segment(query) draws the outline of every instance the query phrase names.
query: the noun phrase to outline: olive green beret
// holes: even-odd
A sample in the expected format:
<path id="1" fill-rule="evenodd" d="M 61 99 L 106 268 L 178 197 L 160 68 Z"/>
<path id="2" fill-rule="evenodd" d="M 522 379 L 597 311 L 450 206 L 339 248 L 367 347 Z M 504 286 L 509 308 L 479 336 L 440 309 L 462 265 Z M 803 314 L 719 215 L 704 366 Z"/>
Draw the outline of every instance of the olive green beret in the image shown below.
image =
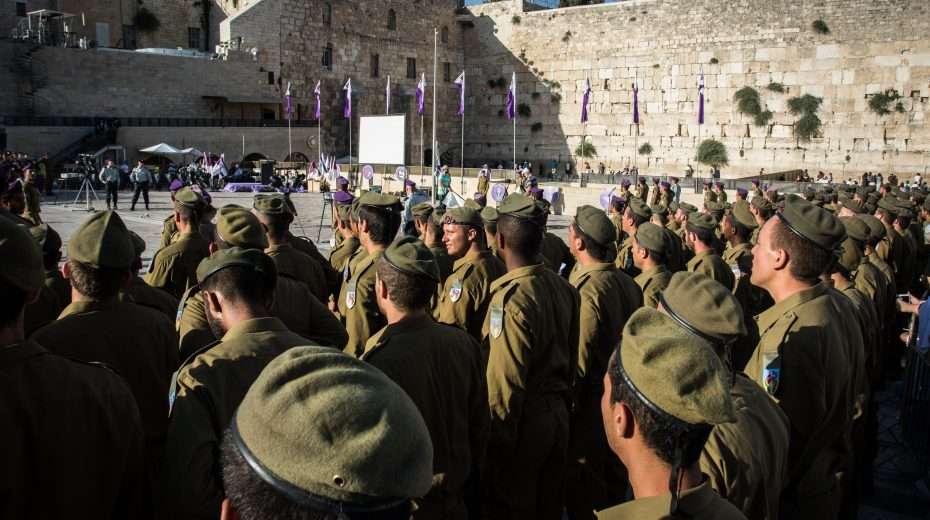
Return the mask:
<path id="1" fill-rule="evenodd" d="M 840 199 L 841 207 L 848 209 L 856 214 L 862 214 L 866 212 L 866 209 L 864 205 L 861 201 L 854 199 L 845 199 Z"/>
<path id="2" fill-rule="evenodd" d="M 443 223 L 465 225 L 479 227 L 483 227 L 483 222 L 479 211 L 475 209 L 467 207 L 451 208 L 444 216 Z"/>
<path id="3" fill-rule="evenodd" d="M 429 218 L 432 214 L 434 210 L 433 206 L 428 202 L 424 202 L 416 205 L 411 208 L 412 216 L 423 219 Z"/>
<path id="4" fill-rule="evenodd" d="M 547 215 L 551 213 L 551 204 L 548 200 L 544 199 L 539 199 L 537 200 L 533 199 L 538 208 L 541 216 L 543 215 Z"/>
<path id="5" fill-rule="evenodd" d="M 441 226 L 443 222 L 447 209 L 445 205 L 441 204 L 434 208 L 432 215 L 432 221 Z"/>
<path id="6" fill-rule="evenodd" d="M 481 210 L 480 215 L 485 223 L 496 223 L 498 219 L 498 209 L 488 206 Z"/>
<path id="7" fill-rule="evenodd" d="M 40 247 L 43 254 L 53 254 L 59 252 L 62 246 L 62 241 L 60 235 L 52 228 L 47 224 L 43 224 L 29 228 L 29 232 L 33 238 Z"/>
<path id="8" fill-rule="evenodd" d="M 83 222 L 72 235 L 68 245 L 68 255 L 69 259 L 98 268 L 128 269 L 137 257 L 129 233 L 122 220 L 115 212 L 106 211 L 96 213 Z"/>
<path id="9" fill-rule="evenodd" d="M 634 197 L 630 199 L 628 206 L 632 213 L 638 216 L 647 220 L 652 217 L 652 212 L 648 205 L 639 198 Z"/>
<path id="10" fill-rule="evenodd" d="M 651 251 L 659 253 L 664 253 L 667 247 L 666 240 L 666 236 L 663 228 L 650 222 L 646 222 L 636 228 L 635 239 L 640 246 Z"/>
<path id="11" fill-rule="evenodd" d="M 336 211 L 339 217 L 343 221 L 349 220 L 352 209 L 351 205 L 338 204 L 334 207 L 336 207 Z"/>
<path id="12" fill-rule="evenodd" d="M 407 274 L 426 277 L 436 282 L 440 281 L 439 269 L 434 255 L 424 243 L 415 237 L 405 236 L 393 242 L 384 252 L 381 256 L 387 264 L 397 271 Z"/>
<path id="13" fill-rule="evenodd" d="M 476 210 L 476 211 L 480 211 L 482 208 L 481 206 L 476 200 L 472 199 L 467 199 L 464 203 L 464 207 Z"/>
<path id="14" fill-rule="evenodd" d="M 136 257 L 140 257 L 146 248 L 146 242 L 136 233 L 131 230 L 129 230 L 130 237 Z"/>
<path id="15" fill-rule="evenodd" d="M 669 203 L 668 208 L 669 213 L 672 214 L 676 213 L 680 206 L 681 205 L 677 202 L 673 201 Z"/>
<path id="16" fill-rule="evenodd" d="M 840 221 L 843 225 L 849 238 L 860 242 L 864 242 L 868 240 L 871 234 L 868 224 L 862 218 L 841 218 Z"/>
<path id="17" fill-rule="evenodd" d="M 623 343 L 616 358 L 617 370 L 623 380 L 648 407 L 665 413 L 688 425 L 716 425 L 735 421 L 734 407 L 730 397 L 728 372 L 710 344 L 683 327 L 672 318 L 652 308 L 640 308 L 630 318 L 622 331 Z"/>
<path id="18" fill-rule="evenodd" d="M 508 195 L 506 199 L 498 206 L 497 211 L 500 216 L 507 215 L 513 217 L 524 219 L 534 219 L 540 217 L 542 213 L 541 207 L 537 205 L 535 200 L 524 195 L 515 193 Z"/>
<path id="19" fill-rule="evenodd" d="M 686 213 L 690 214 L 698 211 L 697 207 L 689 203 L 685 202 L 680 202 L 679 205 L 678 209 L 680 209 Z"/>
<path id="20" fill-rule="evenodd" d="M 44 284 L 44 271 L 41 251 L 39 245 L 24 226 L 19 225 L 8 217 L 0 216 L 0 279 L 7 283 L 24 291 L 31 291 L 40 289 Z"/>
<path id="21" fill-rule="evenodd" d="M 188 187 L 185 187 L 175 193 L 174 199 L 176 207 L 178 205 L 193 208 L 200 208 L 203 204 L 203 198 L 200 194 Z"/>
<path id="22" fill-rule="evenodd" d="M 718 221 L 711 213 L 699 213 L 690 216 L 687 225 L 689 229 L 695 229 L 713 231 L 718 227 Z"/>
<path id="23" fill-rule="evenodd" d="M 913 218 L 915 215 L 913 211 L 907 207 L 899 206 L 897 216 L 903 218 Z"/>
<path id="24" fill-rule="evenodd" d="M 834 251 L 845 240 L 846 233 L 843 226 L 836 217 L 826 210 L 819 208 L 811 203 L 797 196 L 790 196 L 786 198 L 784 207 L 777 214 L 782 224 L 796 235 L 825 250 Z"/>
<path id="25" fill-rule="evenodd" d="M 575 224 L 580 231 L 601 246 L 608 246 L 615 243 L 617 238 L 617 231 L 616 226 L 612 223 L 603 210 L 590 205 L 584 205 L 577 208 L 575 219 Z"/>
<path id="26" fill-rule="evenodd" d="M 278 193 L 264 193 L 255 195 L 253 203 L 253 208 L 260 213 L 272 215 L 273 214 L 283 214 L 290 211 L 288 210 L 284 194 Z"/>
<path id="27" fill-rule="evenodd" d="M 876 217 L 870 214 L 863 214 L 856 217 L 863 221 L 869 228 L 869 235 L 870 241 L 879 241 L 886 237 L 887 231 L 883 223 Z"/>
<path id="28" fill-rule="evenodd" d="M 751 206 L 761 210 L 772 210 L 773 206 L 772 202 L 768 199 L 762 196 L 755 196 L 751 201 Z"/>
<path id="29" fill-rule="evenodd" d="M 669 211 L 667 207 L 661 204 L 651 205 L 650 209 L 653 215 L 666 215 Z"/>
<path id="30" fill-rule="evenodd" d="M 429 432 L 420 412 L 404 390 L 374 366 L 335 349 L 317 346 L 302 346 L 289 349 L 267 365 L 245 395 L 230 425 L 233 445 L 265 482 L 274 488 L 335 516 L 343 511 L 372 512 L 400 506 L 429 492 L 433 477 L 433 449 Z"/>
<path id="31" fill-rule="evenodd" d="M 244 208 L 231 206 L 225 206 L 218 211 L 216 219 L 216 232 L 220 239 L 230 246 L 251 249 L 264 249 L 268 247 L 267 237 L 263 226 L 256 216 Z"/>
<path id="32" fill-rule="evenodd" d="M 674 274 L 665 290 L 660 293 L 658 298 L 665 312 L 683 327 L 698 336 L 714 344 L 726 343 L 735 338 L 747 334 L 741 306 L 729 289 L 704 274 L 682 271 Z"/>
<path id="33" fill-rule="evenodd" d="M 848 273 L 852 273 L 856 271 L 862 260 L 863 253 L 861 244 L 848 237 L 842 243 L 842 249 L 838 258 L 836 264 L 844 269 Z"/>
<path id="34" fill-rule="evenodd" d="M 238 246 L 219 250 L 201 261 L 197 268 L 196 273 L 198 283 L 202 283 L 211 276 L 224 269 L 236 266 L 246 267 L 270 277 L 272 281 L 277 281 L 277 270 L 274 261 L 260 249 L 245 249 Z"/>
<path id="35" fill-rule="evenodd" d="M 897 216 L 900 208 L 891 197 L 884 197 L 879 200 L 877 204 L 878 208 L 893 216 Z"/>
<path id="36" fill-rule="evenodd" d="M 752 230 L 757 228 L 758 224 L 755 218 L 750 211 L 748 203 L 743 202 L 734 205 L 730 214 L 734 219 L 737 222 L 748 229 Z"/>
<path id="37" fill-rule="evenodd" d="M 716 220 L 720 221 L 726 209 L 726 206 L 722 203 L 713 201 L 709 201 L 705 204 L 705 208 L 709 213 L 713 215 Z"/>
<path id="38" fill-rule="evenodd" d="M 385 210 L 399 210 L 402 206 L 399 198 L 393 195 L 373 192 L 368 192 L 359 197 L 359 206 L 365 206 L 374 207 Z"/>

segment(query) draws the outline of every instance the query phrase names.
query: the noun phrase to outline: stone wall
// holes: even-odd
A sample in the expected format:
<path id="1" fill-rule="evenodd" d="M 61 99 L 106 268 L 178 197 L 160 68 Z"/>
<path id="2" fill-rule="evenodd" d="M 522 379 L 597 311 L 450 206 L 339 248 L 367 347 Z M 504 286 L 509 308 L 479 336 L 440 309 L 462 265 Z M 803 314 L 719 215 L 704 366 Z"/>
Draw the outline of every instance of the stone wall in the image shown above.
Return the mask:
<path id="1" fill-rule="evenodd" d="M 117 133 L 117 144 L 125 146 L 130 160 L 135 160 L 141 155 L 137 150 L 161 142 L 165 142 L 179 148 L 193 147 L 216 154 L 224 153 L 228 164 L 239 161 L 245 156 L 256 153 L 260 153 L 269 159 L 284 160 L 288 154 L 288 131 L 286 127 L 267 128 L 259 127 L 227 128 L 173 127 L 121 127 Z M 317 152 L 315 142 L 317 135 L 317 128 L 295 127 L 292 131 L 291 140 L 293 153 L 302 153 L 310 158 L 316 157 Z M 243 140 L 245 145 L 243 154 Z"/>
<path id="2" fill-rule="evenodd" d="M 56 127 L 5 127 L 7 138 L 7 150 L 27 153 L 34 156 L 38 156 L 44 153 L 54 154 L 91 133 L 93 127 L 66 126 Z"/>
<path id="3" fill-rule="evenodd" d="M 471 7 L 476 27 L 466 32 L 466 61 L 469 70 L 486 78 L 509 77 L 516 70 L 521 100 L 533 113 L 518 124 L 518 157 L 547 161 L 572 152 L 585 132 L 596 147 L 600 160 L 615 168 L 635 161 L 653 172 L 681 172 L 693 159 L 699 138 L 715 137 L 727 144 L 731 165 L 723 173 L 731 176 L 798 168 L 831 171 L 836 175 L 875 171 L 924 172 L 930 162 L 930 127 L 926 122 L 930 103 L 930 4 L 924 0 L 825 0 L 818 2 L 790 0 L 632 0 L 619 3 L 522 13 L 522 2 L 501 2 Z M 513 137 L 507 120 L 499 116 L 507 88 L 485 86 L 472 97 L 480 125 L 469 134 L 469 155 L 491 158 L 510 157 Z M 787 99 L 808 93 L 821 97 L 822 136 L 809 143 L 797 143 L 791 132 L 796 117 L 787 111 Z M 744 86 L 756 87 L 774 118 L 770 124 L 759 128 L 734 108 L 733 94 Z M 868 110 L 868 96 L 892 88 L 902 95 L 902 112 L 880 117 Z M 591 120 L 585 129 L 580 123 L 580 103 L 585 78 L 592 80 Z M 697 127 L 698 79 L 703 69 L 706 87 L 706 125 Z M 639 85 L 641 123 L 636 137 L 631 114 L 633 80 Z M 653 147 L 652 157 L 638 157 L 634 150 L 648 141 Z M 818 18 L 827 24 L 830 34 L 818 34 L 811 26 Z M 782 83 L 788 92 L 778 94 L 765 88 L 772 82 Z M 528 129 L 535 122 L 543 126 L 535 132 Z"/>

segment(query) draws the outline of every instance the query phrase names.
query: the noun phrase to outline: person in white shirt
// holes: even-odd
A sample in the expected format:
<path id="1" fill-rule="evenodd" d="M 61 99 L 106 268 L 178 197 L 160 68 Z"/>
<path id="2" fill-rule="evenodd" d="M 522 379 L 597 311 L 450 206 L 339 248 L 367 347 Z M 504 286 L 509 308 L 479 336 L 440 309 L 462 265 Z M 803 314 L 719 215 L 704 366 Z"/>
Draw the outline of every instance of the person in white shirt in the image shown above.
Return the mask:
<path id="1" fill-rule="evenodd" d="M 99 181 L 105 184 L 106 190 L 106 199 L 107 209 L 111 210 L 111 199 L 112 201 L 112 209 L 118 209 L 118 195 L 120 175 L 119 170 L 113 163 L 112 159 L 108 159 L 98 175 Z"/>
<path id="2" fill-rule="evenodd" d="M 134 191 L 131 206 L 133 212 L 137 203 L 141 192 L 143 197 L 146 211 L 149 211 L 149 190 L 150 186 L 154 181 L 154 177 L 150 170 L 144 166 L 143 162 L 140 160 L 130 174 L 130 180 L 134 186 Z"/>

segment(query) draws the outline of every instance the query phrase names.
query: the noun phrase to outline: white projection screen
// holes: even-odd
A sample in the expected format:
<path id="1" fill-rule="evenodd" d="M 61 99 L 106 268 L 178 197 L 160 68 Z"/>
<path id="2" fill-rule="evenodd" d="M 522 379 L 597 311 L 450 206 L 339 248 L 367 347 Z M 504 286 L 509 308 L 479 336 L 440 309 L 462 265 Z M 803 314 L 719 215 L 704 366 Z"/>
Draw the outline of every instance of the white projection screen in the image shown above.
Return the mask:
<path id="1" fill-rule="evenodd" d="M 405 115 L 384 116 L 364 116 L 360 118 L 359 143 L 359 164 L 405 165 Z"/>

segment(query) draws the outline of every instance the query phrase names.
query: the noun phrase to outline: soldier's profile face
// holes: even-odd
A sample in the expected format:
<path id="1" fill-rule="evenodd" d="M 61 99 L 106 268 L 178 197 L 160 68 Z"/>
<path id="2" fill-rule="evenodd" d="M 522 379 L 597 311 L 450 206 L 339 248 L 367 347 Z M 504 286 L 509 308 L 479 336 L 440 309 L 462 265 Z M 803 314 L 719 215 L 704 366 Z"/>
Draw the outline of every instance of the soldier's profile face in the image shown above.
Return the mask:
<path id="1" fill-rule="evenodd" d="M 470 227 L 456 224 L 444 224 L 443 227 L 444 234 L 442 240 L 448 254 L 453 257 L 462 257 L 467 253 L 470 243 L 468 236 L 468 228 Z"/>
<path id="2" fill-rule="evenodd" d="M 750 280 L 752 284 L 764 288 L 773 275 L 777 252 L 772 249 L 772 240 L 773 228 L 776 224 L 776 219 L 772 218 L 765 223 L 759 234 L 757 244 L 753 247 L 752 252 L 753 257 L 752 264 L 752 272 Z"/>

